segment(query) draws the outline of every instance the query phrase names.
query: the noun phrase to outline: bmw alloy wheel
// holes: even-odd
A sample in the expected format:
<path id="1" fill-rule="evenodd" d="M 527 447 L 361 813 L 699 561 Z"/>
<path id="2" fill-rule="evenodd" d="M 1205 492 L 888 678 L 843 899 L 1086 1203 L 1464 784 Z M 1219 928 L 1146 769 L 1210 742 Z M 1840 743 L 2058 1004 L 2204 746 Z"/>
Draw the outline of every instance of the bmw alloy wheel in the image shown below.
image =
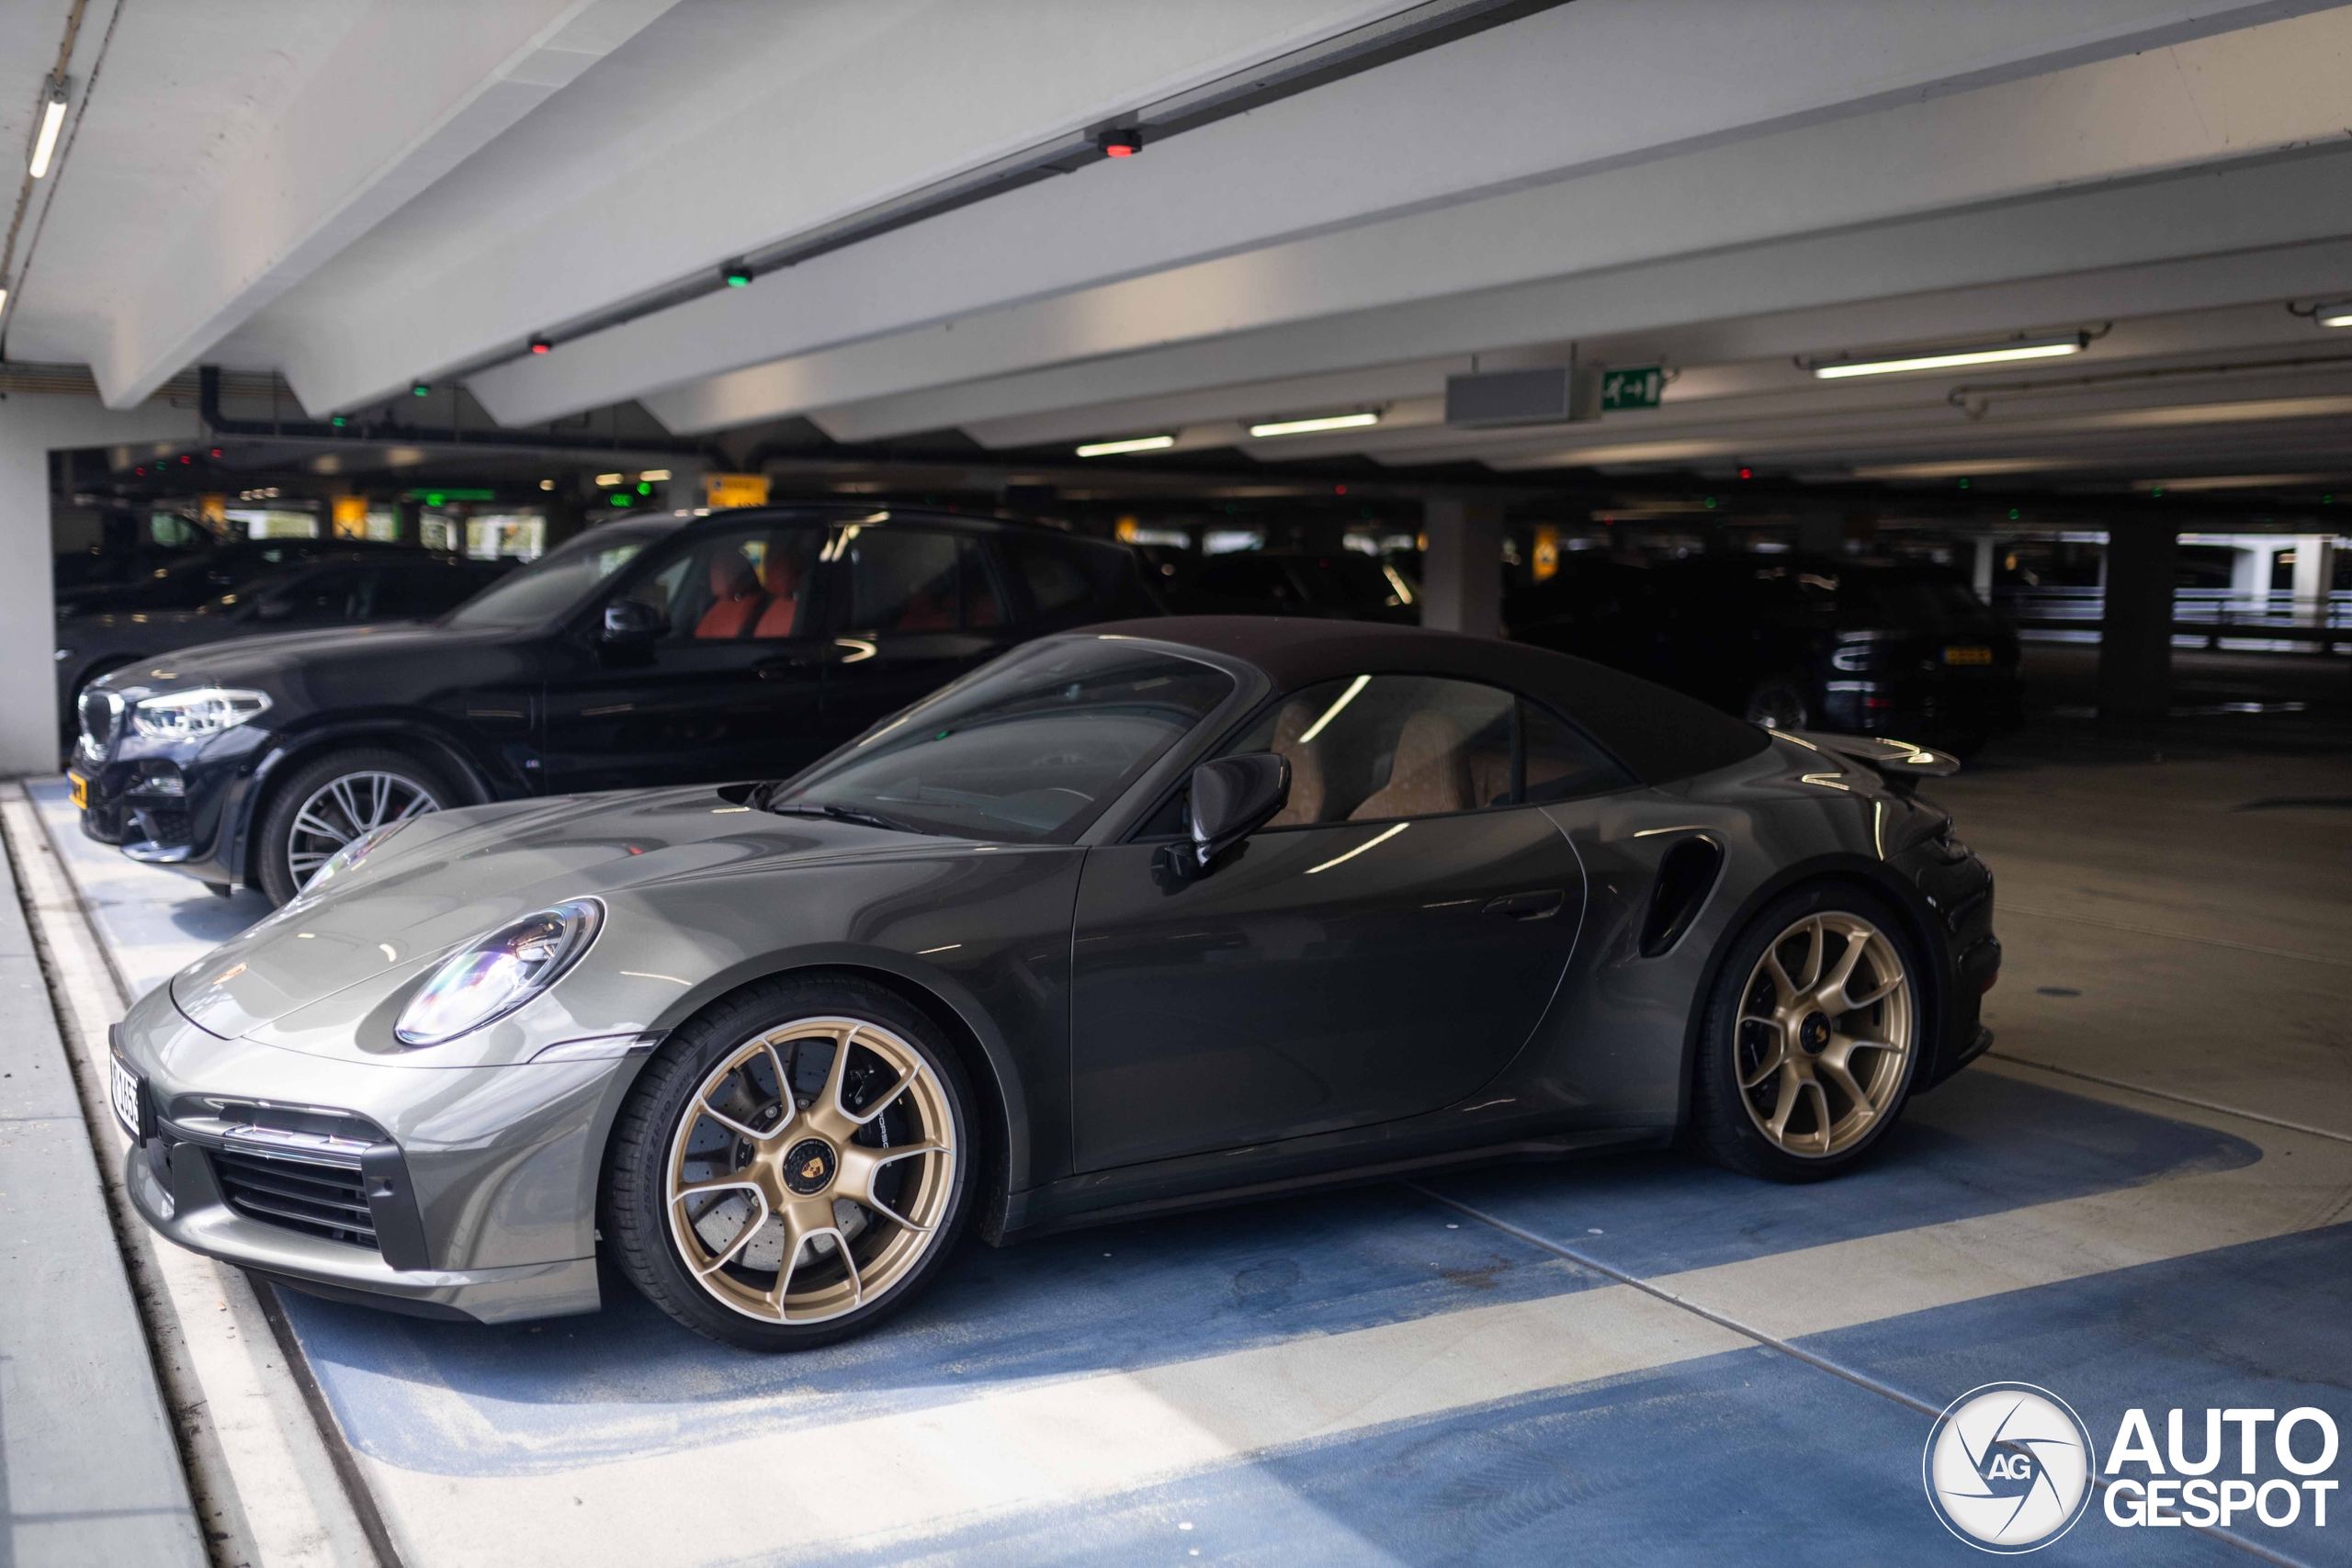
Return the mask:
<path id="1" fill-rule="evenodd" d="M 1801 1158 L 1819 1159 L 1839 1155 L 1869 1138 L 1899 1100 L 1907 1080 L 1917 1025 L 1915 990 L 1894 943 L 1875 924 L 1851 912 L 1826 910 L 1798 919 L 1765 947 L 1742 992 L 1736 1055 L 1739 1097 L 1757 1129 L 1778 1149 Z"/>
<path id="2" fill-rule="evenodd" d="M 427 786 L 416 779 L 390 772 L 370 770 L 337 775 L 322 784 L 304 798 L 295 813 L 287 848 L 287 863 L 297 889 L 342 847 L 367 832 L 407 818 L 438 811 L 442 806 Z"/>
<path id="3" fill-rule="evenodd" d="M 925 1057 L 896 1032 L 868 1020 L 818 1016 L 767 1030 L 723 1055 L 689 1098 L 669 1138 L 665 1213 L 670 1240 L 688 1274 L 715 1301 L 747 1318 L 794 1325 L 826 1322 L 881 1300 L 916 1270 L 935 1245 L 956 1191 L 957 1151 L 947 1094 Z"/>

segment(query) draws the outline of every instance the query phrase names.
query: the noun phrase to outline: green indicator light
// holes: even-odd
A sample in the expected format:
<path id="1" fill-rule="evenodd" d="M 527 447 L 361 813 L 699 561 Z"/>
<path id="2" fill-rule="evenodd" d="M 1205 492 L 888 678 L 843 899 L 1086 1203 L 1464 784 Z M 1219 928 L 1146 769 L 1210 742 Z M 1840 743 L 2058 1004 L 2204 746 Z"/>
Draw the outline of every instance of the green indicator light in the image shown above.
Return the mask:
<path id="1" fill-rule="evenodd" d="M 2020 510 L 2014 508 L 2009 510 L 2008 514 L 2008 520 L 2013 521 L 2018 521 L 2020 518 Z"/>
<path id="2" fill-rule="evenodd" d="M 429 396 L 430 389 L 427 384 L 420 382 L 413 385 L 411 389 L 413 396 L 421 399 Z"/>
<path id="3" fill-rule="evenodd" d="M 750 272 L 741 268 L 730 268 L 724 274 L 724 280 L 729 288 L 745 288 L 752 281 Z"/>
<path id="4" fill-rule="evenodd" d="M 2154 498 L 2162 498 L 2165 492 L 2163 488 L 2159 487 L 2153 490 L 2152 493 Z"/>
<path id="5" fill-rule="evenodd" d="M 607 498 L 611 506 L 624 508 L 631 505 L 637 498 L 626 491 L 615 492 Z"/>
<path id="6" fill-rule="evenodd" d="M 1713 510 L 1716 506 L 1716 499 L 1711 496 L 1703 498 L 1703 505 L 1706 510 Z"/>
<path id="7" fill-rule="evenodd" d="M 652 484 L 648 481 L 639 481 L 636 488 L 638 494 L 641 496 L 650 496 L 652 492 Z"/>
<path id="8" fill-rule="evenodd" d="M 344 428 L 347 423 L 347 419 L 344 416 L 334 416 L 330 422 L 334 428 Z"/>
<path id="9" fill-rule="evenodd" d="M 1958 479 L 1958 488 L 1964 491 L 1970 488 L 1971 484 L 1971 480 L 1964 477 Z"/>
<path id="10" fill-rule="evenodd" d="M 2324 494 L 2321 497 L 2321 504 L 2332 504 L 2332 493 Z"/>
<path id="11" fill-rule="evenodd" d="M 440 492 L 428 492 L 424 498 L 427 504 L 438 506 L 444 503 L 446 497 Z"/>

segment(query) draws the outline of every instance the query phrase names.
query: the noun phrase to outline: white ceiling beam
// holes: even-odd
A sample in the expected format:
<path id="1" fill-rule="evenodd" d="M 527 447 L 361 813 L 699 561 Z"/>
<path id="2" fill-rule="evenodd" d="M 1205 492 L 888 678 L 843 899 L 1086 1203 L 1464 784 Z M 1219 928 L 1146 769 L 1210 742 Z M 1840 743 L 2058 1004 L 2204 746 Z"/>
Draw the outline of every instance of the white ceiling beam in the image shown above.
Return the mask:
<path id="1" fill-rule="evenodd" d="M 2086 49 L 2074 7 L 1840 5 L 1835 28 L 1811 2 L 1697 9 L 1582 1 L 1184 136 L 1123 165 L 1092 168 L 810 263 L 750 289 L 707 298 L 474 378 L 475 390 L 499 416 L 518 422 L 638 395 L 683 429 L 710 429 L 1018 368 L 1434 297 L 2234 156 L 2320 137 L 2351 28 L 2344 17 L 2284 22 L 2031 77 L 2033 41 L 2070 60 Z M 2143 39 L 2159 9 L 2107 5 L 2098 16 L 2118 48 Z M 1978 11 L 2009 43 L 2007 70 L 1989 71 L 1981 36 L 1940 25 Z M 1087 290 L 1083 317 L 1056 315 L 1049 295 Z M 766 352 L 770 362 L 657 390 Z"/>
<path id="2" fill-rule="evenodd" d="M 383 0 L 369 6 L 299 86 L 264 135 L 248 147 L 222 190 L 183 231 L 164 243 L 141 246 L 150 264 L 88 356 L 103 397 L 111 407 L 134 406 L 230 333 L 639 31 L 677 0 Z"/>
<path id="3" fill-rule="evenodd" d="M 593 90 L 568 94 L 404 212 L 402 229 L 322 272 L 238 345 L 278 362 L 309 405 L 349 407 L 577 320 L 968 171 L 1407 8 L 1413 0 L 1095 0 L 1091 4 L 972 5 L 968 0 L 800 0 L 790 6 L 701 3 L 680 7 L 594 78 Z"/>

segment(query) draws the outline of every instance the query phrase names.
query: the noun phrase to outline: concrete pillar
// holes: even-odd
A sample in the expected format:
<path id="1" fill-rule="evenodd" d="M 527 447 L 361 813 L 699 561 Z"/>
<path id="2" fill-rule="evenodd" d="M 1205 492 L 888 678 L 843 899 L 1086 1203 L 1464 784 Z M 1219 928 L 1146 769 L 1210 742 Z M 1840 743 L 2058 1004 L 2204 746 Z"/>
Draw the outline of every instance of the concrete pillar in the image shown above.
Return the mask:
<path id="1" fill-rule="evenodd" d="M 2110 525 L 2105 554 L 2104 610 L 2098 675 L 2098 707 L 2101 718 L 2162 718 L 2168 711 L 2172 627 L 2178 551 L 2177 531 L 2168 525 L 2134 522 Z"/>
<path id="2" fill-rule="evenodd" d="M 1424 526 L 1428 546 L 1423 559 L 1422 626 L 1488 637 L 1501 636 L 1501 549 L 1503 538 L 1503 510 L 1498 504 L 1476 503 L 1444 497 L 1425 502 Z"/>
<path id="3" fill-rule="evenodd" d="M 2292 583 L 2295 621 L 2302 626 L 2324 626 L 2335 573 L 2335 537 L 2331 535 L 2296 536 L 2293 542 L 2295 555 Z"/>
<path id="4" fill-rule="evenodd" d="M 1978 598 L 1989 604 L 1992 599 L 1997 560 L 2000 553 L 1997 536 L 1986 535 L 1974 537 L 1973 542 L 1972 585 Z"/>
<path id="5" fill-rule="evenodd" d="M 2258 614 L 2266 608 L 2273 575 L 2277 541 L 2259 536 L 2250 541 L 2240 540 L 2233 558 L 2231 611 L 2237 615 Z"/>
<path id="6" fill-rule="evenodd" d="M 201 431 L 195 411 L 154 403 L 119 413 L 105 409 L 95 398 L 16 393 L 0 396 L 0 558 L 10 569 L 0 574 L 0 670 L 9 673 L 0 683 L 0 777 L 53 773 L 59 764 L 60 734 L 53 672 L 56 638 L 51 541 L 50 452 L 131 442 L 195 441 Z"/>

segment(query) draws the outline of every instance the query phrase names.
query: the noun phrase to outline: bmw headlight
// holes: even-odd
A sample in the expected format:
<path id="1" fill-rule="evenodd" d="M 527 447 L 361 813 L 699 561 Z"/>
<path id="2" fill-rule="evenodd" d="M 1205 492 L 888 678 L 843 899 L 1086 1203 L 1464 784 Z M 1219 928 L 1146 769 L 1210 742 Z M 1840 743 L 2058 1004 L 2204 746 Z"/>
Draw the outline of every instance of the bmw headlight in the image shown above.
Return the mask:
<path id="1" fill-rule="evenodd" d="M 347 841 L 309 877 L 299 891 L 298 897 L 306 900 L 318 894 L 333 880 L 353 872 L 388 839 L 408 824 L 407 818 L 373 829 Z"/>
<path id="2" fill-rule="evenodd" d="M 410 1001 L 396 1024 L 395 1034 L 405 1045 L 424 1046 L 447 1043 L 513 1012 L 554 984 L 589 949 L 601 925 L 603 907 L 592 898 L 566 902 L 528 915 L 493 932 L 446 961 Z"/>
<path id="3" fill-rule="evenodd" d="M 248 722 L 268 709 L 272 703 L 266 693 L 209 686 L 144 698 L 133 706 L 130 716 L 134 728 L 144 737 L 162 739 L 189 739 L 210 736 Z"/>

